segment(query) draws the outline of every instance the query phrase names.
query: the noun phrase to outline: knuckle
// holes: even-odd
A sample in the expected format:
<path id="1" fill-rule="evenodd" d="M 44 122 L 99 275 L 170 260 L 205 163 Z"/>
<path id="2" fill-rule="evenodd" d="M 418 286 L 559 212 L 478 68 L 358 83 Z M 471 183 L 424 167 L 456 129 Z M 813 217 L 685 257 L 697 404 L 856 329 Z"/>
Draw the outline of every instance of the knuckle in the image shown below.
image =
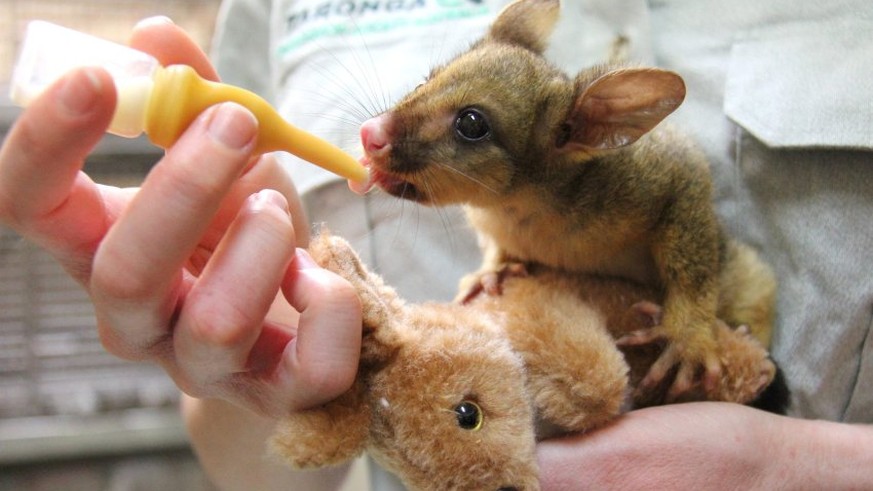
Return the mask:
<path id="1" fill-rule="evenodd" d="M 152 171 L 155 179 L 160 179 L 183 198 L 193 199 L 198 201 L 204 198 L 214 198 L 227 192 L 231 184 L 239 175 L 248 159 L 244 156 L 235 154 L 231 155 L 204 145 L 208 139 L 203 139 L 200 145 L 189 145 L 173 147 L 159 164 Z M 211 164 L 209 172 L 204 172 L 203 167 L 204 160 Z"/>
<path id="2" fill-rule="evenodd" d="M 134 361 L 142 357 L 142 353 L 138 350 L 134 349 L 131 343 L 122 336 L 110 325 L 98 317 L 97 328 L 98 334 L 102 345 L 106 351 L 120 358 Z"/>
<path id="3" fill-rule="evenodd" d="M 89 285 L 95 304 L 115 302 L 133 303 L 141 305 L 155 294 L 155 286 L 150 281 L 134 273 L 138 269 L 127 266 L 122 259 L 109 259 L 105 255 L 95 260 Z"/>
<path id="4" fill-rule="evenodd" d="M 161 180 L 160 185 L 168 189 L 172 189 L 176 199 L 199 203 L 205 199 L 209 200 L 219 197 L 225 193 L 230 183 L 228 177 L 223 175 L 219 172 L 203 172 L 202 168 L 185 161 L 181 162 L 176 161 L 169 165 L 157 165 L 153 171 L 155 180 Z"/>
<path id="5" fill-rule="evenodd" d="M 101 343 L 108 352 L 123 359 L 134 361 L 144 361 L 148 360 L 159 361 L 171 359 L 170 350 L 171 336 L 167 333 L 156 333 L 148 334 L 141 331 L 118 329 L 116 325 L 106 320 L 105 316 L 97 315 L 97 328 Z"/>
<path id="6" fill-rule="evenodd" d="M 260 320 L 247 309 L 226 301 L 218 302 L 211 302 L 201 296 L 192 293 L 188 300 L 189 316 L 187 328 L 194 342 L 203 344 L 222 349 L 231 349 L 239 346 L 248 340 L 251 327 Z"/>
<path id="7" fill-rule="evenodd" d="M 172 374 L 171 377 L 181 392 L 191 397 L 201 399 L 215 396 L 214 391 L 208 389 L 204 384 L 197 382 L 191 377 L 180 374 Z"/>

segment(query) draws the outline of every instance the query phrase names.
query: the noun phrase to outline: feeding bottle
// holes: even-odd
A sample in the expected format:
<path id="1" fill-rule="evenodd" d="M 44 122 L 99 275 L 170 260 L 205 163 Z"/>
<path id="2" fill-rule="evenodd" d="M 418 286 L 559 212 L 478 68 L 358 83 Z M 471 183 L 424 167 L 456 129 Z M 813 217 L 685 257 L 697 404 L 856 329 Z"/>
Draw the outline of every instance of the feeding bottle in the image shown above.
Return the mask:
<path id="1" fill-rule="evenodd" d="M 162 67 L 155 58 L 143 52 L 43 21 L 33 21 L 28 26 L 19 60 L 14 70 L 10 97 L 16 103 L 25 107 L 52 83 L 75 67 L 98 66 L 107 70 L 114 79 L 117 92 L 117 107 L 108 131 L 119 136 L 136 137 L 144 132 L 155 145 L 166 148 L 173 144 L 196 117 L 208 107 L 221 102 L 236 102 L 250 110 L 259 121 L 259 130 L 254 152 L 286 151 L 348 179 L 360 182 L 367 180 L 367 170 L 356 160 L 335 146 L 288 123 L 264 99 L 244 89 L 203 79 L 190 67 L 182 65 Z"/>

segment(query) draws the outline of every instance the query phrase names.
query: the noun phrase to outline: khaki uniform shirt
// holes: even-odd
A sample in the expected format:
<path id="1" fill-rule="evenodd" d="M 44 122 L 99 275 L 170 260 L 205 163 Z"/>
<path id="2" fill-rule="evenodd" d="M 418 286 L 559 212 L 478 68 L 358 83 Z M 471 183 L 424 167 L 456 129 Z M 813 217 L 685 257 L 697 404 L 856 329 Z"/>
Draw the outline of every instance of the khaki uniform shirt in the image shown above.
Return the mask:
<path id="1" fill-rule="evenodd" d="M 631 60 L 675 70 L 687 81 L 687 100 L 669 120 L 694 136 L 710 158 L 716 187 L 716 206 L 728 232 L 756 248 L 774 268 L 780 283 L 773 356 L 785 371 L 793 396 L 792 415 L 850 422 L 873 422 L 873 92 L 873 11 L 868 0 L 809 1 L 805 0 L 567 0 L 547 55 L 571 72 L 605 60 L 616 38 L 628 39 Z M 223 78 L 250 86 L 271 98 L 289 119 L 358 153 L 358 125 L 422 81 L 430 65 L 449 59 L 481 34 L 506 1 L 436 0 L 327 1 L 323 0 L 226 0 L 216 59 Z M 452 298 L 459 276 L 478 267 L 480 253 L 458 210 L 433 210 L 372 193 L 363 199 L 345 191 L 345 184 L 315 167 L 288 159 L 288 167 L 301 189 L 311 217 L 352 240 L 367 262 L 411 300 Z M 373 489 L 403 489 L 376 471 Z"/>

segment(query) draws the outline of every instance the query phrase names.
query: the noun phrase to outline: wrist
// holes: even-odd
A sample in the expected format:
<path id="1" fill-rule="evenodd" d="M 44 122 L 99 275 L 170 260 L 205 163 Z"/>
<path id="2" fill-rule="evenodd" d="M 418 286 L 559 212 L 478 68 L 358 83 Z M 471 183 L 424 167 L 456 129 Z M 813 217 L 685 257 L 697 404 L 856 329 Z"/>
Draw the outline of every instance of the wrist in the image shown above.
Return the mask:
<path id="1" fill-rule="evenodd" d="M 804 420 L 781 417 L 780 430 L 774 433 L 772 444 L 774 460 L 763 489 L 873 489 L 873 435 L 873 427 L 865 425 L 855 425 L 819 420 Z"/>

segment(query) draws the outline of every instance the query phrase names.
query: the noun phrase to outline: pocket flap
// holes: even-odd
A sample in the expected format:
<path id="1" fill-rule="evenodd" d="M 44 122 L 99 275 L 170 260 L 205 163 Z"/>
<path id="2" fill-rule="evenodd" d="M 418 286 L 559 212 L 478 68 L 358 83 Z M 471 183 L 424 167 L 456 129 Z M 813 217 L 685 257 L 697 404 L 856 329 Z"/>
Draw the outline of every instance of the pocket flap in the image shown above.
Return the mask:
<path id="1" fill-rule="evenodd" d="M 873 149 L 873 23 L 860 20 L 848 22 L 842 18 L 840 22 L 782 26 L 748 34 L 733 45 L 725 95 L 725 113 L 735 122 L 771 147 L 823 147 Z"/>

